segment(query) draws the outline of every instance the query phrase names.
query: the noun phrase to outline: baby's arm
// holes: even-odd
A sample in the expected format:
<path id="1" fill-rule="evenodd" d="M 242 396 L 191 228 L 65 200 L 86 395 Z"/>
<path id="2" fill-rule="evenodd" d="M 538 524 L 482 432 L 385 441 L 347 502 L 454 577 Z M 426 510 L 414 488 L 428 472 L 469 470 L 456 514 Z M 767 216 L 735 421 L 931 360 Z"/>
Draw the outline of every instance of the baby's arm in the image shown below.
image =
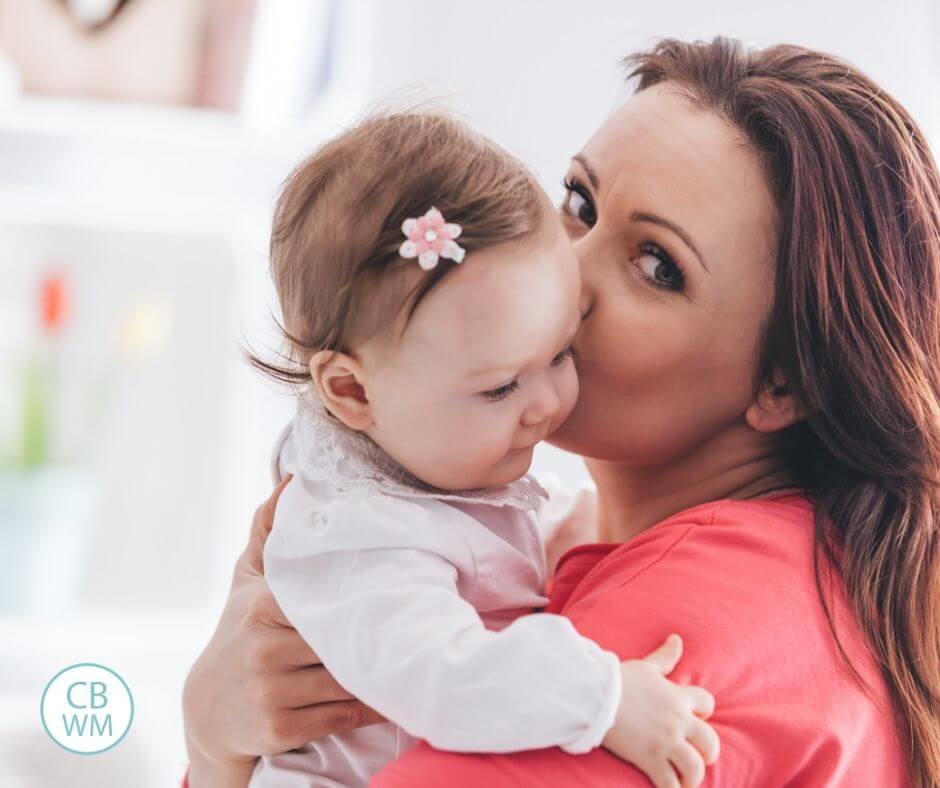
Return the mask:
<path id="1" fill-rule="evenodd" d="M 282 608 L 338 680 L 352 694 L 404 728 L 440 749 L 496 753 L 557 746 L 574 755 L 601 745 L 642 768 L 653 779 L 673 761 L 681 772 L 704 768 L 701 762 L 688 766 L 676 757 L 704 736 L 696 727 L 695 712 L 707 714 L 707 692 L 675 685 L 664 677 L 663 660 L 678 659 L 674 643 L 662 654 L 625 662 L 577 633 L 567 618 L 546 614 L 524 615 L 499 633 L 486 630 L 474 608 L 459 596 L 459 582 L 473 582 L 473 557 L 453 527 L 432 520 L 425 508 L 384 497 L 336 502 L 306 527 L 275 528 L 265 558 L 267 576 Z M 424 543 L 426 549 L 398 546 L 408 541 Z M 278 536 L 291 532 L 295 537 L 279 545 Z"/>
<path id="2" fill-rule="evenodd" d="M 265 574 L 275 596 L 289 619 L 345 689 L 389 719 L 441 749 L 482 752 L 508 752 L 560 745 L 572 752 L 585 752 L 599 745 L 614 720 L 620 701 L 620 659 L 578 634 L 566 617 L 543 614 L 524 616 L 500 632 L 487 631 L 475 609 L 459 595 L 458 582 L 473 583 L 474 558 L 453 525 L 436 521 L 424 507 L 384 496 L 336 501 L 306 523 L 276 521 L 265 551 Z M 400 546 L 410 542 L 424 545 L 424 549 Z"/>

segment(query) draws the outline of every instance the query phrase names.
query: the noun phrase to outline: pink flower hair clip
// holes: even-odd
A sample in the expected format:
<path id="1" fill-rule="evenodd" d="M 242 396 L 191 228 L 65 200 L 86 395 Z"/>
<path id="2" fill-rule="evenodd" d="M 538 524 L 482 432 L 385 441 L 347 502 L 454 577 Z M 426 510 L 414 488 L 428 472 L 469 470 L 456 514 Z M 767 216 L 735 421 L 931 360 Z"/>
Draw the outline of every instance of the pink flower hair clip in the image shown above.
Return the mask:
<path id="1" fill-rule="evenodd" d="M 422 269 L 431 271 L 438 263 L 440 258 L 450 259 L 459 264 L 464 260 L 465 249 L 456 243 L 455 239 L 460 236 L 462 229 L 460 225 L 446 222 L 441 213 L 432 206 L 422 217 L 405 219 L 401 229 L 408 240 L 404 241 L 399 248 L 400 255 L 405 258 L 417 258 Z"/>

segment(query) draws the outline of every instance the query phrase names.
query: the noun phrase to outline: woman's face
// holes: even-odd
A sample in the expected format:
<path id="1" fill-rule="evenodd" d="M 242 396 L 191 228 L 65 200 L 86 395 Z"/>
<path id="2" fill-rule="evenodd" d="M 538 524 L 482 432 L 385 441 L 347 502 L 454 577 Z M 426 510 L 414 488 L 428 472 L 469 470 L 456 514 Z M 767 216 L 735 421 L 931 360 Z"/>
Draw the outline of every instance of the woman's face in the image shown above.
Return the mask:
<path id="1" fill-rule="evenodd" d="M 583 324 L 575 344 L 582 394 L 571 416 L 550 442 L 586 456 L 645 468 L 671 462 L 716 440 L 750 440 L 744 414 L 753 399 L 752 383 L 758 359 L 760 331 L 771 307 L 775 237 L 773 200 L 757 157 L 735 129 L 710 111 L 697 108 L 667 82 L 638 93 L 613 114 L 573 159 L 566 178 L 567 195 L 560 211 L 581 263 Z"/>

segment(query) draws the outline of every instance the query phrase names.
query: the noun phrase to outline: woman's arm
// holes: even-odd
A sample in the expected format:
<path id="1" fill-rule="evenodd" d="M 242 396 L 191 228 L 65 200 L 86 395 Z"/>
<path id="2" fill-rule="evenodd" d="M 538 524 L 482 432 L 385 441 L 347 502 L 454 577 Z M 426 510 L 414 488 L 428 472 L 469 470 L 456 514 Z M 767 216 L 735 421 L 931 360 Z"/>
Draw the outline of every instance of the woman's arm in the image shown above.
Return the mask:
<path id="1" fill-rule="evenodd" d="M 255 512 L 248 546 L 237 562 L 228 600 L 212 638 L 191 669 L 183 693 L 184 724 L 190 763 L 189 785 L 194 788 L 245 788 L 259 755 L 283 752 L 323 736 L 380 722 L 382 717 L 350 696 L 336 682 L 281 612 L 262 575 L 262 549 L 272 524 L 277 500 L 289 477 L 280 483 L 270 498 Z"/>

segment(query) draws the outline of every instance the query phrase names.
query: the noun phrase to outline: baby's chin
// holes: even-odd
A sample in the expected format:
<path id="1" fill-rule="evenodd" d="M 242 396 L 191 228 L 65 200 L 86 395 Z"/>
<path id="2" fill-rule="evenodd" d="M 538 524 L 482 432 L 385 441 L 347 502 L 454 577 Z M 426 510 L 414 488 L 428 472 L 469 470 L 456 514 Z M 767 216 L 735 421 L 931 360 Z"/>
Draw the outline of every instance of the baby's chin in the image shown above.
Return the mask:
<path id="1" fill-rule="evenodd" d="M 517 481 L 525 475 L 532 463 L 533 449 L 514 451 L 506 455 L 503 460 L 483 474 L 475 474 L 475 482 L 472 487 L 479 489 L 501 487 Z"/>
<path id="2" fill-rule="evenodd" d="M 506 455 L 501 463 L 491 471 L 484 486 L 491 487 L 504 486 L 516 481 L 525 475 L 531 466 L 534 448 L 528 448 L 517 451 L 513 451 Z"/>
<path id="3" fill-rule="evenodd" d="M 521 450 L 512 451 L 491 467 L 481 472 L 479 468 L 455 468 L 444 474 L 440 474 L 440 468 L 436 468 L 437 473 L 415 474 L 426 483 L 436 488 L 452 492 L 505 486 L 518 480 L 525 475 L 532 463 L 533 447 Z"/>

